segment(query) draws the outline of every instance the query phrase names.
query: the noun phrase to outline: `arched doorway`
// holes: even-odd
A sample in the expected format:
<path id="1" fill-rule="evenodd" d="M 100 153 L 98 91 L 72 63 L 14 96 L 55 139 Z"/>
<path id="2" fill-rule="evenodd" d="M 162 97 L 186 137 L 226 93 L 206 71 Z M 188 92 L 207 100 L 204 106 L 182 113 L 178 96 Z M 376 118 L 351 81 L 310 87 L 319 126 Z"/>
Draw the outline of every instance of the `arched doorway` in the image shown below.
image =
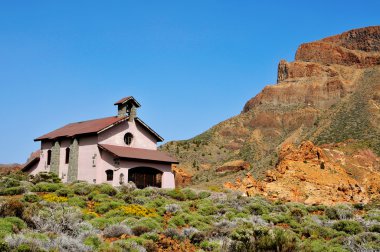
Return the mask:
<path id="1" fill-rule="evenodd" d="M 139 167 L 135 168 L 129 169 L 128 174 L 128 181 L 130 181 L 134 182 L 139 189 L 144 188 L 150 186 L 157 187 L 161 188 L 162 182 L 162 172 L 156 169 L 147 167 Z"/>

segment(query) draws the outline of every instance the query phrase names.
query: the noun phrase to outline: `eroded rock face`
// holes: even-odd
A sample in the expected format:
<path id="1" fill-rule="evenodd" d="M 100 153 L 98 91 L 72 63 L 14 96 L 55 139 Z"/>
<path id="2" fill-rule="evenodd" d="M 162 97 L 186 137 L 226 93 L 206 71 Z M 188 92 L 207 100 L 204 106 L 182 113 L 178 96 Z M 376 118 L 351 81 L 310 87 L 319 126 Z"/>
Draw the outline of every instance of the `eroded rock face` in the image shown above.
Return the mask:
<path id="1" fill-rule="evenodd" d="M 267 171 L 266 178 L 262 181 L 257 181 L 249 174 L 241 180 L 239 179 L 234 183 L 225 183 L 225 187 L 229 189 L 238 190 L 247 195 L 252 195 L 259 194 L 275 200 L 278 199 L 295 202 L 302 202 L 308 204 L 325 204 L 329 205 L 341 203 L 366 203 L 370 200 L 380 196 L 379 186 L 380 178 L 380 160 L 371 150 L 363 151 L 358 151 L 355 155 L 336 150 L 343 147 L 344 143 L 323 148 L 316 146 L 311 141 L 307 141 L 302 143 L 299 147 L 289 144 L 282 146 L 279 157 L 278 163 L 275 169 Z"/>
<path id="2" fill-rule="evenodd" d="M 250 167 L 250 163 L 243 160 L 235 160 L 233 161 L 227 162 L 225 163 L 221 166 L 216 169 L 216 173 L 236 172 L 243 170 L 248 170 Z"/>
<path id="3" fill-rule="evenodd" d="M 269 105 L 276 106 L 280 104 L 283 106 L 302 105 L 307 106 L 312 106 L 319 109 L 326 109 L 332 106 L 347 94 L 352 93 L 355 89 L 355 81 L 357 77 L 361 73 L 361 69 L 374 66 L 380 65 L 380 26 L 369 27 L 353 30 L 317 41 L 303 44 L 298 48 L 294 62 L 288 62 L 281 60 L 278 66 L 278 70 L 277 85 L 266 86 L 261 93 L 247 102 L 242 112 L 247 112 L 256 107 L 264 105 Z"/>
<path id="4" fill-rule="evenodd" d="M 175 177 L 175 183 L 176 187 L 183 187 L 190 184 L 192 180 L 192 175 L 191 175 L 183 170 L 182 168 L 178 167 L 175 165 L 173 165 L 172 169 L 174 173 Z"/>

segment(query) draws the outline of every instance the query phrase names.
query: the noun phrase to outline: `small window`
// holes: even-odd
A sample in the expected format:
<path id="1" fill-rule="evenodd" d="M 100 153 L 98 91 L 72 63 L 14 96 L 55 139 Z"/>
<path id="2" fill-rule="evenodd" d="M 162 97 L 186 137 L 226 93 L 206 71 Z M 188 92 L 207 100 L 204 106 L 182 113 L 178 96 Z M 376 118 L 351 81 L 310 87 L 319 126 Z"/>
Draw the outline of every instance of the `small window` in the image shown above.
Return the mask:
<path id="1" fill-rule="evenodd" d="M 53 151 L 49 150 L 47 152 L 47 165 L 50 165 L 51 163 L 51 152 Z"/>
<path id="2" fill-rule="evenodd" d="M 107 181 L 113 181 L 113 172 L 114 174 L 113 170 L 106 170 L 105 173 L 106 171 Z"/>
<path id="3" fill-rule="evenodd" d="M 65 164 L 68 164 L 69 163 L 70 153 L 70 148 L 66 148 L 65 155 Z"/>
<path id="4" fill-rule="evenodd" d="M 124 141 L 126 145 L 131 145 L 133 139 L 133 135 L 130 133 L 126 133 L 124 137 Z"/>

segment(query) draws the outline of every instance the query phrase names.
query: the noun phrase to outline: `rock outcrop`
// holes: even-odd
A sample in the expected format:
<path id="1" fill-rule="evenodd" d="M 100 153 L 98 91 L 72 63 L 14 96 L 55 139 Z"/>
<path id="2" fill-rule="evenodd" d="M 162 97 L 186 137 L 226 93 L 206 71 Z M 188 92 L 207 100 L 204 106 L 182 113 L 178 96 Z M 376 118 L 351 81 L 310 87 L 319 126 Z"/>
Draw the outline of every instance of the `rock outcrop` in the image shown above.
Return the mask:
<path id="1" fill-rule="evenodd" d="M 225 188 L 241 191 L 244 195 L 262 195 L 275 200 L 279 199 L 284 201 L 301 202 L 308 204 L 325 204 L 329 205 L 341 203 L 368 203 L 371 199 L 380 197 L 379 183 L 380 181 L 380 159 L 371 150 L 357 152 L 353 155 L 338 150 L 343 145 L 347 145 L 347 143 L 331 146 L 326 146 L 322 149 L 309 141 L 302 143 L 298 148 L 290 144 L 284 145 L 281 149 L 278 162 L 276 169 L 268 170 L 264 181 L 258 181 L 253 178 L 251 174 L 247 174 L 245 178 L 239 179 L 234 183 L 224 183 Z"/>
<path id="2" fill-rule="evenodd" d="M 216 169 L 216 173 L 236 172 L 244 170 L 249 170 L 250 168 L 250 163 L 243 160 L 233 160 L 235 161 L 230 161 L 225 163 L 221 166 Z"/>
<path id="3" fill-rule="evenodd" d="M 182 168 L 178 167 L 175 165 L 173 165 L 172 169 L 174 173 L 175 177 L 175 183 L 176 187 L 183 187 L 189 185 L 190 183 L 191 185 L 192 177 L 189 173 L 185 172 Z"/>

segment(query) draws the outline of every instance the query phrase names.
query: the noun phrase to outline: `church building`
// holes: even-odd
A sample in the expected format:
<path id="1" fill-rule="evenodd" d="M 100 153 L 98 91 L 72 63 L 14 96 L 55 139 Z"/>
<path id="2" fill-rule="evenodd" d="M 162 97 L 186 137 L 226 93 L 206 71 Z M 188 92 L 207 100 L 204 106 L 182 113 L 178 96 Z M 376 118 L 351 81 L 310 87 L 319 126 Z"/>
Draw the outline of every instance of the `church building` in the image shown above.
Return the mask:
<path id="1" fill-rule="evenodd" d="M 41 149 L 28 160 L 27 164 L 23 167 L 23 171 L 33 174 L 44 171 L 50 171 L 59 175 L 63 182 L 73 182 L 79 180 L 86 181 L 90 183 L 109 183 L 115 186 L 131 181 L 135 183 L 138 188 L 143 188 L 149 186 L 164 188 L 175 188 L 175 180 L 171 165 L 179 163 L 167 154 L 157 150 L 157 142 L 162 142 L 163 138 L 137 116 L 137 110 L 141 105 L 130 95 L 116 102 L 117 110 L 117 116 L 73 123 L 67 125 L 34 139 L 41 142 Z"/>

